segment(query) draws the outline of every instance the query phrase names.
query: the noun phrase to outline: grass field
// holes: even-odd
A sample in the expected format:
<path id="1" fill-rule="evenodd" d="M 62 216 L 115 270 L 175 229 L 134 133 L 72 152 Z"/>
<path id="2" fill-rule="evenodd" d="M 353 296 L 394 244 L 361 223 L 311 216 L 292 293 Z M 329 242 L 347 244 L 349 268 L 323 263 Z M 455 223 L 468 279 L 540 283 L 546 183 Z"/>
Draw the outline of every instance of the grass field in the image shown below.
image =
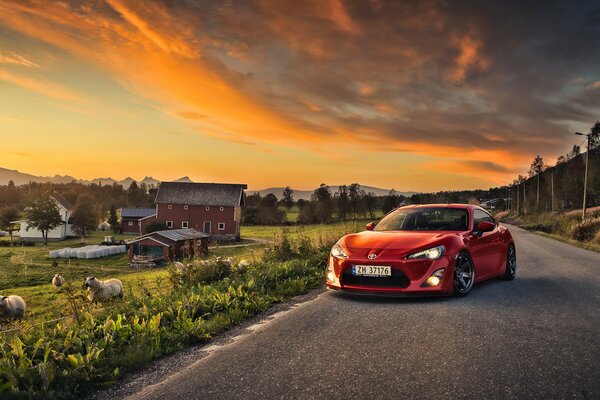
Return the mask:
<path id="1" fill-rule="evenodd" d="M 83 246 L 78 239 L 71 239 L 59 242 L 51 242 L 45 246 L 39 243 L 31 247 L 0 247 L 0 295 L 18 294 L 23 297 L 27 304 L 27 321 L 34 323 L 69 315 L 66 297 L 49 283 L 55 273 L 59 273 L 68 281 L 83 286 L 84 277 L 94 276 L 100 279 L 115 278 L 121 279 L 128 290 L 135 290 L 141 285 L 151 289 L 157 284 L 157 280 L 164 279 L 168 276 L 167 267 L 137 270 L 129 267 L 126 254 L 122 254 L 98 259 L 49 259 L 48 251 L 70 247 L 73 248 Z M 242 226 L 241 233 L 243 241 L 232 245 L 210 246 L 209 257 L 234 257 L 240 259 L 252 259 L 260 255 L 263 244 L 255 244 L 250 237 L 268 242 L 284 232 L 291 238 L 306 236 L 316 241 L 336 239 L 347 233 L 361 231 L 369 220 L 352 221 L 303 226 L 297 225 L 284 227 L 278 226 Z M 101 243 L 104 232 L 94 232 L 86 241 L 87 245 Z M 114 235 L 116 239 L 132 239 L 131 235 Z"/>

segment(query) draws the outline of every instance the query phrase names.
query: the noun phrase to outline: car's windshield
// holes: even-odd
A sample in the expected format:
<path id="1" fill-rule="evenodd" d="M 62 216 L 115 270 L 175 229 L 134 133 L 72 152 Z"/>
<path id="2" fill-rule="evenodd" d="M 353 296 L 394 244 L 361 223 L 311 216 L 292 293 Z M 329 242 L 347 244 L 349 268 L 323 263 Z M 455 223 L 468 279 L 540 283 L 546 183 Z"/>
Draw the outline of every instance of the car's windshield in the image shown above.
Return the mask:
<path id="1" fill-rule="evenodd" d="M 468 213 L 466 209 L 456 208 L 437 208 L 434 207 L 430 208 L 399 209 L 387 215 L 375 226 L 374 231 L 381 231 L 404 230 L 408 231 L 427 230 L 450 231 L 464 231 L 468 229 Z"/>

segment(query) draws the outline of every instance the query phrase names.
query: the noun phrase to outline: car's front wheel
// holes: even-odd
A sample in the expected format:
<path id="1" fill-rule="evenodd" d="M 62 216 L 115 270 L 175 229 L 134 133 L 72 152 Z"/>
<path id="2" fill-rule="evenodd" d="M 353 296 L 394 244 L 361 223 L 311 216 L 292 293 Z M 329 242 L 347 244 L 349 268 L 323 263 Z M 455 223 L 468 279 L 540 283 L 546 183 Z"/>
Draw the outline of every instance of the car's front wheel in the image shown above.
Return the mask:
<path id="1" fill-rule="evenodd" d="M 514 280 L 516 276 L 517 263 L 515 246 L 512 243 L 507 250 L 507 256 L 506 267 L 505 272 L 502 278 L 507 281 Z"/>
<path id="2" fill-rule="evenodd" d="M 467 295 L 470 291 L 473 285 L 475 278 L 475 271 L 473 263 L 469 255 L 465 252 L 460 252 L 456 259 L 454 270 L 454 295 L 461 297 Z"/>

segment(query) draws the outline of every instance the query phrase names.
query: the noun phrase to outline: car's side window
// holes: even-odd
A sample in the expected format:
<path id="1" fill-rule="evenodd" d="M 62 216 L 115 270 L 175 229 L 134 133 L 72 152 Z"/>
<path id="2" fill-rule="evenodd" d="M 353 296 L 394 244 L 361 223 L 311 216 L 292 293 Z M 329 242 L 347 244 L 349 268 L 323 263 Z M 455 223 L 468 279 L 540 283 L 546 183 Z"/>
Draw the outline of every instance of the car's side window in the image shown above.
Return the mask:
<path id="1" fill-rule="evenodd" d="M 484 211 L 475 208 L 474 213 L 474 229 L 476 229 L 480 222 L 481 222 L 485 221 L 490 222 L 496 225 L 496 222 L 492 216 Z"/>

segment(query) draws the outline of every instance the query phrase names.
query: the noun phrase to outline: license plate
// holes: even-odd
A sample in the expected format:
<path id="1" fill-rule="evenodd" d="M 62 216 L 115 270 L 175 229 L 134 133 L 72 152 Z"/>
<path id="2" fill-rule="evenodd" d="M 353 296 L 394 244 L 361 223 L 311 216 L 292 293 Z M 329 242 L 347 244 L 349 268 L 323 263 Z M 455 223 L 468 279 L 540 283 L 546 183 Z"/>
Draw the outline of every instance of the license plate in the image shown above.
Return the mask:
<path id="1" fill-rule="evenodd" d="M 384 277 L 391 276 L 391 266 L 362 265 L 352 265 L 352 274 L 356 276 L 365 276 L 380 277 Z"/>

